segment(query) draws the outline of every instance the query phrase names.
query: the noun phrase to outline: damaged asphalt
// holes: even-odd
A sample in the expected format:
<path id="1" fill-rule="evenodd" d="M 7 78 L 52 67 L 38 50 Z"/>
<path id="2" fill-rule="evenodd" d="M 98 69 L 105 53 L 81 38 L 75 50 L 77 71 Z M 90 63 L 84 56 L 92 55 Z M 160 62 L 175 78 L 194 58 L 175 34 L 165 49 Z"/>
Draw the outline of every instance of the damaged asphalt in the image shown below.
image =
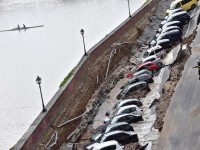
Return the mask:
<path id="1" fill-rule="evenodd" d="M 171 99 L 170 105 L 167 111 L 166 117 L 164 119 L 164 125 L 162 129 L 161 135 L 159 139 L 157 147 L 154 149 L 161 150 L 159 149 L 166 150 L 175 150 L 173 149 L 182 150 L 200 150 L 200 122 L 199 124 L 200 116 L 200 96 L 199 94 L 200 82 L 198 78 L 198 70 L 193 68 L 193 67 L 197 65 L 197 60 L 200 59 L 200 32 L 198 27 L 196 36 L 193 41 L 190 45 L 191 49 L 191 55 L 187 60 L 184 66 L 184 71 L 180 72 L 182 75 L 175 89 L 175 91 Z M 194 34 L 194 29 L 197 25 L 198 15 L 197 15 L 191 20 L 188 31 L 186 33 L 186 37 L 191 36 L 187 33 Z M 198 6 L 195 12 L 199 15 L 200 10 Z"/>

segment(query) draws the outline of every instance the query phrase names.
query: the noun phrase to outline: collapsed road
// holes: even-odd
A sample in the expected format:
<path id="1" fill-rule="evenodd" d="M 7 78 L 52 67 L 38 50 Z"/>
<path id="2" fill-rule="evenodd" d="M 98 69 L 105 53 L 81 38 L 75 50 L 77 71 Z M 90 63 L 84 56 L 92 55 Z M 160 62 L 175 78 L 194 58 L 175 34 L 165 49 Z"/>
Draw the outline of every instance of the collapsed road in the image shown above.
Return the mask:
<path id="1" fill-rule="evenodd" d="M 191 55 L 187 60 L 185 64 L 184 69 L 182 73 L 180 72 L 182 75 L 175 89 L 175 91 L 171 99 L 171 103 L 167 111 L 166 117 L 164 119 L 164 124 L 159 141 L 158 140 L 158 145 L 156 149 L 169 150 L 177 149 L 186 150 L 196 150 L 200 149 L 200 142 L 199 144 L 200 136 L 200 125 L 199 121 L 200 117 L 200 104 L 199 91 L 200 83 L 198 80 L 198 73 L 197 69 L 192 68 L 197 65 L 197 61 L 200 57 L 200 44 L 199 46 L 200 39 L 199 28 L 197 28 L 197 32 L 196 36 L 194 40 L 190 45 L 191 49 Z M 197 18 L 196 16 L 192 22 L 197 22 Z M 197 7 L 197 12 L 199 11 L 199 7 Z M 195 28 L 196 24 L 192 23 Z"/>
<path id="2" fill-rule="evenodd" d="M 199 7 L 192 12 L 193 17 L 186 30 L 185 35 L 186 39 L 183 40 L 183 44 L 187 45 L 179 45 L 170 51 L 164 61 L 166 65 L 170 66 L 162 69 L 158 75 L 154 79 L 155 83 L 150 85 L 151 92 L 143 94 L 141 100 L 143 103 L 144 116 L 143 117 L 145 121 L 133 124 L 133 126 L 140 140 L 140 145 L 144 145 L 148 144 L 147 149 L 164 149 L 162 145 L 166 145 L 165 149 L 191 149 L 191 147 L 185 147 L 184 144 L 188 142 L 184 141 L 182 147 L 174 147 L 172 148 L 170 144 L 175 145 L 181 145 L 182 141 L 176 137 L 183 138 L 187 135 L 191 135 L 195 133 L 198 134 L 197 130 L 199 127 L 197 124 L 198 120 L 192 122 L 195 123 L 194 131 L 191 129 L 185 132 L 189 127 L 184 125 L 185 122 L 189 123 L 188 118 L 181 117 L 180 115 L 187 115 L 196 117 L 196 116 L 200 111 L 200 107 L 192 107 L 195 106 L 199 106 L 195 102 L 197 101 L 198 93 L 198 89 L 192 91 L 196 92 L 196 96 L 191 93 L 189 94 L 181 94 L 185 91 L 179 91 L 178 93 L 182 95 L 180 102 L 184 96 L 186 102 L 181 102 L 182 106 L 177 103 L 173 106 L 168 110 L 171 114 L 166 117 L 164 126 L 163 131 L 161 127 L 157 129 L 162 130 L 160 141 L 157 148 L 157 140 L 159 136 L 158 130 L 154 129 L 153 126 L 156 119 L 155 112 L 152 112 L 153 108 L 149 109 L 151 105 L 155 98 L 159 98 L 160 95 L 157 93 L 165 92 L 167 83 L 171 85 L 167 87 L 169 88 L 171 93 L 169 93 L 166 95 L 162 93 L 161 97 L 158 101 L 164 100 L 163 95 L 166 98 L 171 100 L 175 88 L 181 88 L 179 89 L 186 90 L 178 82 L 181 78 L 180 82 L 186 82 L 183 80 L 188 80 L 189 83 L 183 83 L 184 85 L 189 84 L 192 86 L 193 82 L 195 82 L 197 88 L 198 84 L 196 80 L 192 82 L 186 78 L 190 77 L 191 69 L 187 74 L 189 75 L 185 77 L 180 75 L 184 68 L 183 76 L 185 71 L 187 67 L 187 60 L 191 54 L 190 47 L 197 47 L 198 45 L 194 45 L 195 41 L 194 40 L 193 45 L 188 46 L 192 41 L 195 36 L 195 31 L 199 14 Z M 120 90 L 120 86 L 121 86 L 127 81 L 126 77 L 118 82 L 114 88 L 106 96 L 104 101 L 105 101 L 99 109 L 99 111 L 95 119 L 94 118 L 93 126 L 89 125 L 89 126 L 79 141 L 79 149 L 82 149 L 84 145 L 89 142 L 89 138 L 91 134 L 95 133 L 94 129 L 101 125 L 103 121 L 105 116 L 105 112 L 111 108 L 117 101 L 115 99 Z M 140 44 L 136 45 L 138 50 L 148 42 L 143 42 L 151 39 L 147 37 L 143 39 L 142 36 L 139 40 Z M 165 109 L 165 113 L 163 113 L 160 119 L 163 125 L 163 119 L 170 103 L 168 100 L 168 104 L 164 107 L 158 104 L 157 105 L 161 109 Z M 191 104 L 191 111 L 186 111 L 184 109 L 189 109 L 187 105 L 191 101 L 187 101 L 192 97 L 197 100 Z M 139 145 L 135 144 L 128 144 L 125 149 L 135 149 Z M 181 125 L 185 127 L 181 130 L 182 134 L 179 135 L 178 128 Z M 142 51 L 138 52 L 134 56 L 140 57 L 142 55 Z M 197 149 L 198 145 L 199 147 L 198 142 L 196 142 L 198 144 L 194 144 L 194 149 Z M 194 66 L 197 64 L 194 64 L 195 60 L 189 62 Z M 130 62 L 128 66 L 124 66 L 125 70 L 130 67 Z M 194 73 L 191 80 L 196 78 Z M 144 30 L 143 35 L 148 33 Z M 177 133 L 173 134 L 175 128 Z M 197 141 L 198 137 L 195 141 L 193 136 L 193 142 Z M 172 105 L 173 105 L 174 97 L 172 99 Z M 169 133 L 168 131 L 171 126 L 171 130 Z M 177 105 L 178 105 L 182 108 L 177 108 Z M 137 58 L 135 58 L 135 62 L 137 62 Z M 169 140 L 168 136 L 172 136 Z M 186 63 L 186 68 L 184 67 L 185 63 Z M 159 23 L 158 19 L 156 23 Z M 196 51 L 200 49 L 196 48 Z M 165 80 L 162 83 L 161 80 Z M 135 95 L 137 97 L 141 95 Z M 192 53 L 194 51 L 192 48 Z M 177 83 L 179 85 L 176 87 Z M 164 86 L 164 91 L 162 90 Z M 175 93 L 176 96 L 177 89 Z M 173 116 L 176 114 L 178 116 Z M 175 119 L 178 117 L 180 119 Z M 190 92 L 190 90 L 187 91 Z M 184 113 L 181 112 L 184 111 Z M 160 114 L 157 115 L 160 116 Z M 170 121 L 173 120 L 173 122 Z"/>

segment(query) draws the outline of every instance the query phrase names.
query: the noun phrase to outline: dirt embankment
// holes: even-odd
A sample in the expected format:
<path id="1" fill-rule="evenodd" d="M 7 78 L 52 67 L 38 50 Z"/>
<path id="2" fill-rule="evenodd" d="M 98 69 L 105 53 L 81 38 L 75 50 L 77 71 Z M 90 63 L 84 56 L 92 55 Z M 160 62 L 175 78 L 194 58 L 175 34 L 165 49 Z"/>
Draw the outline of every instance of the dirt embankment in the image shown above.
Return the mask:
<path id="1" fill-rule="evenodd" d="M 191 54 L 191 47 L 189 47 L 189 46 L 196 35 L 196 30 L 191 36 L 183 40 L 183 44 L 185 44 L 187 45 L 186 49 L 180 51 L 176 60 L 170 67 L 171 72 L 169 78 L 165 84 L 165 85 L 162 91 L 162 95 L 159 99 L 157 104 L 156 109 L 157 118 L 154 127 L 160 131 L 162 130 L 164 122 L 164 118 L 166 114 L 169 104 L 170 106 L 171 99 L 175 91 L 176 86 L 182 75 L 182 71 L 184 70 L 184 66 L 187 60 Z"/>

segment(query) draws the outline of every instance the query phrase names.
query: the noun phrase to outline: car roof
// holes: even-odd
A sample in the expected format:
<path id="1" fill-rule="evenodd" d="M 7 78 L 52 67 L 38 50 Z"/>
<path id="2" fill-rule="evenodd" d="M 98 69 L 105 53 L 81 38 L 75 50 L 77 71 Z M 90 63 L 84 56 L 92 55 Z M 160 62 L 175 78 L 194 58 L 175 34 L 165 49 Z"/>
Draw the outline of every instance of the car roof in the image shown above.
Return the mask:
<path id="1" fill-rule="evenodd" d="M 184 0 L 174 0 L 176 1 L 171 2 L 175 4 L 182 1 Z"/>
<path id="2" fill-rule="evenodd" d="M 181 22 L 179 21 L 168 21 L 170 22 L 165 22 L 167 23 L 162 26 L 165 27 L 168 25 L 175 24 L 176 23 L 180 23 L 181 25 Z"/>
<path id="3" fill-rule="evenodd" d="M 145 65 L 150 64 L 156 64 L 153 62 L 150 61 L 143 63 L 139 65 L 138 64 L 138 68 L 139 68 Z"/>
<path id="4" fill-rule="evenodd" d="M 171 40 L 167 39 L 161 39 L 157 41 L 157 44 L 164 42 L 169 42 Z"/>
<path id="5" fill-rule="evenodd" d="M 170 15 L 178 12 L 183 12 L 181 11 L 185 12 L 187 11 L 183 10 L 180 6 L 180 8 L 173 9 L 169 11 L 169 15 L 168 16 L 170 16 Z"/>
<path id="6" fill-rule="evenodd" d="M 108 125 L 106 129 L 107 131 L 108 128 L 112 128 L 117 126 L 129 124 L 126 122 L 116 122 L 118 123 Z"/>
<path id="7" fill-rule="evenodd" d="M 157 40 L 162 40 L 158 38 L 161 38 L 166 35 L 169 34 L 180 32 L 178 29 L 173 29 L 175 30 L 165 32 L 161 34 L 157 37 Z"/>
<path id="8" fill-rule="evenodd" d="M 112 131 L 105 134 L 104 135 L 103 137 L 107 136 L 106 137 L 114 134 L 121 133 L 133 134 L 137 134 L 135 132 L 131 131 L 127 131 L 119 130 L 115 130 L 117 131 Z"/>
<path id="9" fill-rule="evenodd" d="M 151 52 L 157 49 L 162 48 L 160 45 L 157 45 L 147 50 L 146 51 L 150 53 Z"/>
<path id="10" fill-rule="evenodd" d="M 133 74 L 133 75 L 137 75 L 144 72 L 149 72 L 150 73 L 152 72 L 146 69 L 142 69 L 144 70 L 141 70 Z"/>
<path id="11" fill-rule="evenodd" d="M 100 149 L 107 146 L 114 145 L 118 144 L 118 142 L 114 140 L 110 140 L 112 141 L 107 141 L 102 143 L 98 143 L 100 144 L 94 146 L 94 148 Z"/>
<path id="12" fill-rule="evenodd" d="M 121 110 L 123 110 L 129 108 L 137 107 L 138 109 L 138 106 L 131 104 L 133 105 L 129 105 L 121 107 L 120 107 L 118 111 Z"/>
<path id="13" fill-rule="evenodd" d="M 128 88 L 128 89 L 140 84 L 148 84 L 146 82 L 140 81 L 141 82 L 134 83 L 127 86 Z"/>
<path id="14" fill-rule="evenodd" d="M 127 113 L 129 114 L 124 113 L 126 114 L 121 114 L 113 117 L 113 118 L 117 118 L 118 119 L 125 116 L 140 116 L 142 115 L 138 115 L 131 113 Z"/>
<path id="15" fill-rule="evenodd" d="M 175 26 L 169 26 L 163 29 L 162 32 L 166 30 L 172 29 L 175 28 L 177 29 L 178 27 L 180 30 L 180 27 L 173 25 Z"/>
<path id="16" fill-rule="evenodd" d="M 141 101 L 137 99 L 124 99 L 126 100 L 121 100 L 123 101 L 119 102 L 121 105 L 128 102 L 135 101 Z M 143 74 L 146 75 L 148 74 Z"/>
<path id="17" fill-rule="evenodd" d="M 171 18 L 169 17 L 173 18 L 172 17 L 184 14 L 188 14 L 187 15 L 189 14 L 185 11 L 180 11 L 182 12 L 178 12 L 173 14 L 168 17 Z"/>

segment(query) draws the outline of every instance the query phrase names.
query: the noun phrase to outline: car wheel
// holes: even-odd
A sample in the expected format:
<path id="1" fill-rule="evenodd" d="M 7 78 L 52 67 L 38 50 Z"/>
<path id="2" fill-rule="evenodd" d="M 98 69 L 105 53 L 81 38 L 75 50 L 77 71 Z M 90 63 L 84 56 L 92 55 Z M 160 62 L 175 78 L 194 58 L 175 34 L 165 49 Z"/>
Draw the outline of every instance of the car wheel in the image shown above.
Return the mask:
<path id="1" fill-rule="evenodd" d="M 191 9 L 194 9 L 196 6 L 194 3 L 191 7 Z"/>

